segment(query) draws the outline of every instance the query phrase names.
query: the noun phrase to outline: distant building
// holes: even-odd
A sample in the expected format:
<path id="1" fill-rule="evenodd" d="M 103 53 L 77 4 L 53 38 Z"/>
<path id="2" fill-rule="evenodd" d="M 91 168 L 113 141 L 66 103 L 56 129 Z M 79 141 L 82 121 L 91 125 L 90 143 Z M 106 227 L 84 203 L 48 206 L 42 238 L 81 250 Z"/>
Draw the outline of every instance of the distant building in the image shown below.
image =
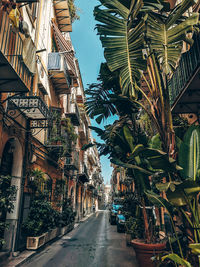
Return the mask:
<path id="1" fill-rule="evenodd" d="M 111 191 L 111 186 L 112 185 L 108 184 L 108 181 L 104 187 L 105 201 L 105 205 L 106 205 L 111 202 L 111 193 L 110 195 Z"/>

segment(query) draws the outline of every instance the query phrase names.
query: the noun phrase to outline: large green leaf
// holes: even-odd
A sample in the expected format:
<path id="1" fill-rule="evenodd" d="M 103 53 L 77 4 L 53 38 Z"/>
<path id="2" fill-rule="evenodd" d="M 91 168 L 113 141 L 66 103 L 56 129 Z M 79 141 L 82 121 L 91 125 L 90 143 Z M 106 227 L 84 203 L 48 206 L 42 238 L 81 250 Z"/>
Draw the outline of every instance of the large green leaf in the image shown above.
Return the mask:
<path id="1" fill-rule="evenodd" d="M 152 191 L 146 191 L 145 194 L 146 194 L 148 198 L 152 203 L 153 204 L 158 207 L 163 207 L 168 211 L 170 216 L 172 217 L 173 215 L 173 209 L 174 209 L 170 202 L 163 198 L 159 195 L 156 194 Z"/>
<path id="2" fill-rule="evenodd" d="M 187 18 L 181 21 L 182 17 L 184 13 L 188 8 L 194 4 L 194 0 L 185 0 L 179 5 L 178 5 L 176 9 L 167 16 L 164 13 L 163 15 L 155 13 L 151 13 L 148 17 L 147 35 L 150 45 L 151 49 L 156 51 L 157 55 L 163 70 L 167 75 L 170 71 L 174 71 L 182 50 L 184 40 L 191 44 L 193 39 L 187 38 L 186 34 L 192 31 L 194 25 L 198 23 L 199 16 L 196 12 Z"/>
<path id="3" fill-rule="evenodd" d="M 183 143 L 181 144 L 179 152 L 179 163 L 183 170 L 181 173 L 184 178 L 188 178 L 188 177 L 193 179 L 196 180 L 198 170 L 200 169 L 200 126 L 191 126 L 187 131 L 184 137 Z"/>
<path id="4" fill-rule="evenodd" d="M 89 126 L 90 129 L 95 131 L 96 132 L 98 136 L 102 136 L 103 135 L 105 131 L 100 128 L 93 126 Z"/>
<path id="5" fill-rule="evenodd" d="M 167 172 L 176 172 L 178 170 L 182 170 L 182 168 L 175 163 L 177 162 L 173 159 L 168 157 L 168 155 L 164 155 L 159 155 L 147 158 L 149 162 L 153 169 L 162 170 L 163 170 Z"/>
<path id="6" fill-rule="evenodd" d="M 126 142 L 129 144 L 130 149 L 131 153 L 134 149 L 135 148 L 134 143 L 134 139 L 132 134 L 130 130 L 126 124 L 123 128 L 123 131 Z"/>
<path id="7" fill-rule="evenodd" d="M 157 149 L 161 150 L 162 149 L 162 145 L 159 134 L 154 135 L 150 140 L 149 145 L 150 148 Z"/>
<path id="8" fill-rule="evenodd" d="M 189 244 L 189 248 L 192 249 L 191 252 L 196 255 L 200 255 L 200 243 L 191 243 L 193 244 Z"/>
<path id="9" fill-rule="evenodd" d="M 142 50 L 144 47 L 144 41 L 145 21 L 148 17 L 141 18 L 138 23 L 134 28 L 130 30 L 128 23 L 129 19 L 129 9 L 118 0 L 99 0 L 105 8 L 100 8 L 99 6 L 95 7 L 94 11 L 95 19 L 101 23 L 96 25 L 101 41 L 104 48 L 104 54 L 108 65 L 111 71 L 120 70 L 120 74 L 122 93 L 125 95 L 129 94 L 135 98 L 137 94 L 137 83 L 140 79 L 141 75 L 140 70 L 144 70 L 146 67 L 146 62 L 143 57 Z M 138 0 L 134 7 L 134 13 L 131 15 L 133 20 L 137 15 L 139 11 L 142 6 L 142 0 Z"/>
<path id="10" fill-rule="evenodd" d="M 164 259 L 169 259 L 173 261 L 175 263 L 185 267 L 192 267 L 192 265 L 187 261 L 179 256 L 179 255 L 172 253 L 173 254 L 169 254 L 167 255 L 162 257 L 162 261 L 166 260 Z"/>
<path id="11" fill-rule="evenodd" d="M 115 104 L 115 102 L 110 99 L 117 95 L 114 93 L 120 91 L 121 93 L 119 81 L 119 76 L 118 72 L 111 72 L 108 67 L 106 63 L 102 63 L 100 68 L 100 72 L 97 81 L 99 82 L 90 84 L 88 89 L 85 92 L 87 96 L 87 100 L 85 104 L 88 115 L 92 118 L 96 117 L 96 122 L 101 123 L 103 119 L 106 119 L 111 116 L 116 114 L 117 112 Z"/>
<path id="12" fill-rule="evenodd" d="M 95 144 L 94 143 L 90 143 L 88 144 L 84 144 L 81 149 L 82 150 L 86 150 L 91 147 L 95 146 Z"/>
<path id="13" fill-rule="evenodd" d="M 144 174 L 151 175 L 154 173 L 150 171 L 134 164 L 125 163 L 118 159 L 113 158 L 109 161 L 114 164 L 125 168 L 138 170 L 140 172 Z"/>
<path id="14" fill-rule="evenodd" d="M 167 197 L 170 203 L 171 203 L 175 206 L 183 206 L 188 204 L 187 201 L 189 201 L 194 197 L 200 192 L 200 185 L 198 182 L 188 179 L 181 183 L 176 185 L 174 191 L 168 190 L 167 193 Z"/>

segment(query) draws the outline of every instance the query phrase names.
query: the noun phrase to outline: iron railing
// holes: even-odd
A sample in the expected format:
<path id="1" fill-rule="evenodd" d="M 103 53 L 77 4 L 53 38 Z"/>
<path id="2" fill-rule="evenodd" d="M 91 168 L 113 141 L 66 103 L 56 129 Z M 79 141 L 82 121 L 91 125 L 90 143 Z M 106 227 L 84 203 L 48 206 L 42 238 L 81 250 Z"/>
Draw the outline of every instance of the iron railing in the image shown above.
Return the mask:
<path id="1" fill-rule="evenodd" d="M 185 53 L 182 54 L 181 57 L 179 64 L 174 73 L 172 77 L 169 81 L 170 99 L 170 101 L 172 106 L 174 102 L 178 96 L 184 89 L 192 76 L 200 65 L 200 34 L 195 34 L 193 38 L 194 39 L 194 43 L 190 49 L 190 50 Z"/>
<path id="2" fill-rule="evenodd" d="M 17 109 L 24 113 L 29 118 L 37 120 L 38 119 L 42 119 L 46 120 L 50 118 L 50 114 L 49 109 L 45 102 L 38 96 L 15 96 L 10 99 L 9 98 L 8 105 L 9 109 L 12 110 Z"/>
<path id="3" fill-rule="evenodd" d="M 79 170 L 79 152 L 77 151 L 73 151 L 72 153 L 72 157 L 66 157 L 65 164 L 65 169 L 68 170 Z"/>

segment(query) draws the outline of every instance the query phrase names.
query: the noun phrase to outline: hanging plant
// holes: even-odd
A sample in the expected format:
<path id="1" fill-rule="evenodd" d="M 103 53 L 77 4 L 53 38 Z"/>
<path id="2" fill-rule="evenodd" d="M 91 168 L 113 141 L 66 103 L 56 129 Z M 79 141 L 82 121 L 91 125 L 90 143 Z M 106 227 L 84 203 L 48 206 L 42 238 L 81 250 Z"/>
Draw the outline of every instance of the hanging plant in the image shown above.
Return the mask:
<path id="1" fill-rule="evenodd" d="M 79 20 L 80 18 L 79 14 L 78 16 L 77 13 L 79 10 L 76 6 L 75 7 L 74 0 L 68 0 L 69 11 L 71 18 L 71 20 L 72 24 L 75 20 Z"/>
<path id="2" fill-rule="evenodd" d="M 67 133 L 67 138 L 70 143 L 76 143 L 78 136 L 75 131 L 75 129 L 72 123 L 71 124 L 71 119 L 69 118 L 63 118 L 61 121 L 65 132 Z"/>

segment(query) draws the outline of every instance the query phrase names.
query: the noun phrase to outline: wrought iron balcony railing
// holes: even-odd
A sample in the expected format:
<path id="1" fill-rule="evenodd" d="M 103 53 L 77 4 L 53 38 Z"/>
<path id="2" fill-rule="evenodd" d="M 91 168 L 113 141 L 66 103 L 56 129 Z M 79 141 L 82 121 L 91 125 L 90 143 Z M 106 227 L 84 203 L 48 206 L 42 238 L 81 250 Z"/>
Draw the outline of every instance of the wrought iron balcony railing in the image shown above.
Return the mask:
<path id="1" fill-rule="evenodd" d="M 190 50 L 185 53 L 182 54 L 181 57 L 179 64 L 172 77 L 169 82 L 170 96 L 171 94 L 170 99 L 172 107 L 172 109 L 175 104 L 174 102 L 178 100 L 176 99 L 186 91 L 184 90 L 190 90 L 190 93 L 194 95 L 196 85 L 194 83 L 192 87 L 190 85 L 192 80 L 197 73 L 198 69 L 200 66 L 200 34 L 195 34 L 193 38 L 194 39 L 194 43 L 190 49 Z M 189 95 L 190 94 L 188 94 L 187 99 Z M 190 99 L 191 101 L 191 96 Z M 190 104 L 189 102 L 188 105 Z"/>
<path id="2" fill-rule="evenodd" d="M 57 52 L 55 53 L 49 53 L 48 56 L 48 71 L 54 87 L 56 93 L 61 94 L 69 94 L 71 89 L 71 85 L 72 81 L 70 76 L 68 72 L 67 66 L 65 60 L 64 55 Z"/>
<path id="3" fill-rule="evenodd" d="M 65 164 L 64 163 L 65 167 L 65 171 L 73 170 L 77 170 L 78 172 L 79 168 L 79 152 L 77 151 L 72 151 L 72 157 L 66 157 Z"/>
<path id="4" fill-rule="evenodd" d="M 80 173 L 78 175 L 80 181 L 84 183 L 89 181 L 89 177 L 86 165 L 82 163 L 80 165 Z"/>
<path id="5" fill-rule="evenodd" d="M 8 100 L 8 108 L 11 110 L 16 110 L 16 109 L 23 113 L 24 115 L 30 119 L 35 120 L 47 120 L 50 118 L 50 114 L 49 110 L 47 106 L 39 96 L 15 96 L 17 97 L 12 97 L 12 98 Z"/>
<path id="6" fill-rule="evenodd" d="M 0 69 L 1 67 L 0 74 L 0 92 L 28 92 L 31 87 L 31 83 L 32 75 L 24 63 L 22 59 L 23 43 L 20 33 L 15 33 L 12 29 L 10 20 L 7 13 L 1 9 L 0 12 Z"/>

